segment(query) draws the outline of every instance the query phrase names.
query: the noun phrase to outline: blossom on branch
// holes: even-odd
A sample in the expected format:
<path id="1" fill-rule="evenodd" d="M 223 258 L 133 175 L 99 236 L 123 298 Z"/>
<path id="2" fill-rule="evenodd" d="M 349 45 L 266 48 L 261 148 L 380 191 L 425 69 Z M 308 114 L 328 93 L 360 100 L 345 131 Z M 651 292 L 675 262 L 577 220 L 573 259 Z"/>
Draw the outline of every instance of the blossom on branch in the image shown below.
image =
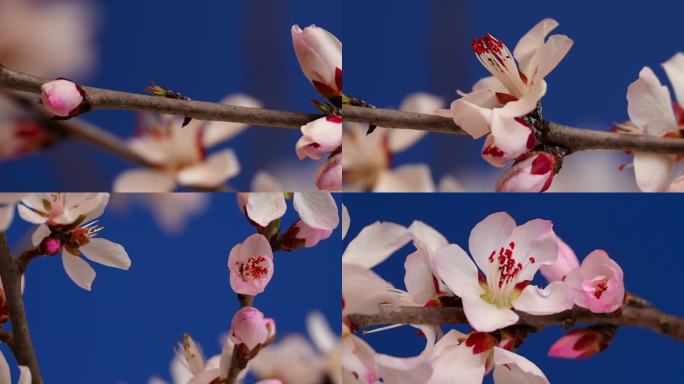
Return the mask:
<path id="1" fill-rule="evenodd" d="M 483 78 L 474 85 L 472 93 L 463 93 L 461 98 L 452 102 L 450 110 L 440 110 L 439 114 L 452 118 L 455 123 L 476 139 L 488 134 L 482 153 L 483 158 L 494 166 L 503 167 L 506 161 L 513 160 L 536 146 L 535 130 L 523 117 L 535 111 L 539 102 L 546 92 L 546 83 L 544 79 L 561 61 L 573 45 L 573 41 L 565 35 L 546 36 L 558 26 L 558 21 L 548 18 L 538 23 L 520 39 L 512 54 L 503 42 L 489 34 L 473 41 L 472 48 L 479 60 L 493 76 Z"/>
<path id="2" fill-rule="evenodd" d="M 41 87 L 41 101 L 46 110 L 56 116 L 65 118 L 77 116 L 87 108 L 86 96 L 85 92 L 81 86 L 69 80 L 63 79 L 58 79 L 43 84 Z"/>
<path id="3" fill-rule="evenodd" d="M 251 353 L 273 341 L 276 333 L 275 322 L 273 319 L 265 318 L 262 312 L 253 307 L 243 307 L 233 317 L 229 334 L 230 340 L 237 346 L 243 346 Z"/>
<path id="4" fill-rule="evenodd" d="M 230 273 L 230 284 L 232 289 L 239 294 L 253 296 L 263 292 L 272 277 L 274 272 L 273 255 L 270 243 L 263 235 L 258 233 L 250 236 L 241 244 L 235 245 L 230 252 L 228 260 L 228 266 Z"/>
<path id="5" fill-rule="evenodd" d="M 611 259 L 605 251 L 601 250 L 593 250 L 582 262 L 581 266 L 574 269 L 568 274 L 565 281 L 569 288 L 573 291 L 575 304 L 588 309 L 595 313 L 610 313 L 615 311 L 622 307 L 625 298 L 624 277 L 622 269 L 615 261 Z"/>
<path id="6" fill-rule="evenodd" d="M 291 31 L 293 44 L 298 61 L 304 74 L 322 96 L 330 99 L 342 96 L 342 43 L 333 35 L 324 29 L 313 25 L 307 27 L 302 30 L 298 25 L 293 25 Z"/>
<path id="7" fill-rule="evenodd" d="M 523 155 L 502 175 L 497 183 L 496 188 L 496 192 L 544 192 L 549 188 L 558 169 L 561 161 L 559 157 L 542 151 L 533 151 Z"/>

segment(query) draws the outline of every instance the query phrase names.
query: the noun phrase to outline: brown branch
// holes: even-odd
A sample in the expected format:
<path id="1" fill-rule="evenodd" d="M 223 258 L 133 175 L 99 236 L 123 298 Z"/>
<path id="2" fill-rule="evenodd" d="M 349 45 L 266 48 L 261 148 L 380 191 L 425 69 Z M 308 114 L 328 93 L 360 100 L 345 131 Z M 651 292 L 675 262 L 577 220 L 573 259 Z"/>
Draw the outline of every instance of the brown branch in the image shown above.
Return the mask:
<path id="1" fill-rule="evenodd" d="M 646 328 L 671 337 L 679 341 L 684 341 L 684 319 L 664 313 L 652 307 L 626 304 L 620 313 L 610 314 L 601 314 L 593 313 L 584 308 L 576 307 L 571 310 L 551 315 L 536 316 L 517 311 L 519 318 L 517 325 L 524 325 L 539 329 L 550 326 L 557 325 L 568 327 L 577 324 L 609 324 L 619 326 L 625 326 Z M 385 307 L 378 314 L 370 315 L 350 315 L 351 322 L 359 329 L 375 326 L 391 324 L 425 324 L 468 323 L 462 307 L 446 307 L 436 308 L 414 307 Z"/>
<path id="2" fill-rule="evenodd" d="M 21 290 L 21 280 L 22 274 L 17 264 L 11 256 L 6 237 L 4 233 L 0 233 L 0 273 L 10 312 L 10 318 L 13 330 L 12 351 L 18 363 L 28 367 L 32 374 L 32 384 L 42 384 L 43 382 L 38 361 L 33 346 L 30 333 Z"/>
<path id="3" fill-rule="evenodd" d="M 684 139 L 665 138 L 643 135 L 632 135 L 577 128 L 570 127 L 552 122 L 546 122 L 546 131 L 542 140 L 544 144 L 561 146 L 566 148 L 571 152 L 586 150 L 611 150 L 677 154 L 684 154 Z M 384 109 L 375 109 L 353 106 L 344 106 L 343 113 L 345 122 L 369 123 L 384 127 L 420 130 L 439 133 L 444 133 L 465 135 L 466 133 L 449 118 L 441 116 L 415 113 Z"/>
<path id="4" fill-rule="evenodd" d="M 226 121 L 273 127 L 298 129 L 303 125 L 320 117 L 320 115 L 299 113 L 266 109 L 245 107 L 198 101 L 189 101 L 137 94 L 83 86 L 92 110 L 104 109 L 125 110 L 187 116 L 201 120 L 216 121 Z M 39 94 L 41 85 L 49 80 L 43 79 L 16 71 L 0 66 L 0 89 L 30 92 Z"/>
<path id="5" fill-rule="evenodd" d="M 40 247 L 35 247 L 24 252 L 16 259 L 15 263 L 21 275 L 23 275 L 28 265 L 31 261 L 37 257 L 42 255 L 44 253 L 40 249 Z"/>

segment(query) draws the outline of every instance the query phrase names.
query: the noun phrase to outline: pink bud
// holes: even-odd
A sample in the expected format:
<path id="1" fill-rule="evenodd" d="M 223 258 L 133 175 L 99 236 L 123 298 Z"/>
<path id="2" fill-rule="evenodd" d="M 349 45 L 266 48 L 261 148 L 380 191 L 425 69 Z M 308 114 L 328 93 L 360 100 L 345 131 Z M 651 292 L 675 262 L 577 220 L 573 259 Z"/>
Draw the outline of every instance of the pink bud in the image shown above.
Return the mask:
<path id="1" fill-rule="evenodd" d="M 237 312 L 233 318 L 229 335 L 232 342 L 236 345 L 244 344 L 246 348 L 250 351 L 254 350 L 257 346 L 265 344 L 276 335 L 275 323 L 273 319 L 265 318 L 262 312 L 253 307 L 244 307 Z"/>
<path id="2" fill-rule="evenodd" d="M 241 244 L 235 245 L 230 252 L 228 260 L 228 267 L 230 271 L 230 283 L 231 287 L 235 292 L 240 294 L 254 296 L 264 291 L 265 288 L 272 278 L 274 269 L 272 249 L 269 242 L 265 236 L 257 233 L 250 236 Z"/>
<path id="3" fill-rule="evenodd" d="M 554 264 L 548 265 L 543 265 L 541 268 L 542 275 L 550 282 L 566 280 L 565 279 L 568 273 L 580 265 L 578 260 L 574 252 L 562 239 L 558 238 L 557 240 L 558 250 L 558 256 Z"/>
<path id="4" fill-rule="evenodd" d="M 583 329 L 575 329 L 566 334 L 553 344 L 548 353 L 549 356 L 558 358 L 575 359 L 588 358 L 602 351 L 609 346 L 615 333 L 615 328 L 611 326 L 599 326 Z"/>
<path id="5" fill-rule="evenodd" d="M 294 25 L 291 30 L 294 49 L 301 68 L 305 76 L 309 79 L 320 94 L 326 98 L 339 97 L 342 93 L 342 43 L 333 35 L 324 29 L 312 25 L 302 30 L 298 25 Z"/>
<path id="6" fill-rule="evenodd" d="M 573 292 L 575 296 L 575 304 L 588 309 L 596 313 L 610 313 L 615 311 L 623 305 L 625 292 L 622 269 L 614 260 L 610 259 L 607 253 L 602 250 L 593 250 L 583 261 L 580 267 L 573 270 L 568 274 L 565 281 L 568 286 Z"/>
<path id="7" fill-rule="evenodd" d="M 329 238 L 332 234 L 332 230 L 328 229 L 320 229 L 314 228 L 308 225 L 304 221 L 300 220 L 294 225 L 298 230 L 295 238 L 305 241 L 304 247 L 309 248 L 317 245 L 319 241 Z"/>
<path id="8" fill-rule="evenodd" d="M 337 116 L 326 116 L 313 121 L 301 127 L 301 131 L 303 135 L 296 144 L 296 151 L 297 155 L 300 160 L 308 157 L 315 160 L 320 159 L 322 154 L 327 153 L 331 153 L 341 146 L 342 134 L 342 118 Z"/>
<path id="9" fill-rule="evenodd" d="M 61 244 L 60 240 L 53 238 L 48 237 L 43 240 L 41 245 L 43 253 L 46 255 L 53 255 L 57 253 L 61 250 Z"/>
<path id="10" fill-rule="evenodd" d="M 557 158 L 555 156 L 545 152 L 530 152 L 517 162 L 501 176 L 496 187 L 496 191 L 501 192 L 542 192 L 547 190 L 550 186 L 556 171 Z"/>
<path id="11" fill-rule="evenodd" d="M 53 114 L 60 117 L 69 117 L 77 115 L 80 111 L 84 100 L 85 93 L 81 87 L 71 81 L 63 79 L 59 79 L 42 84 L 41 88 L 41 97 L 44 107 Z"/>
<path id="12" fill-rule="evenodd" d="M 318 171 L 316 178 L 316 185 L 319 190 L 338 191 L 342 189 L 342 157 L 340 151 L 329 158 Z"/>

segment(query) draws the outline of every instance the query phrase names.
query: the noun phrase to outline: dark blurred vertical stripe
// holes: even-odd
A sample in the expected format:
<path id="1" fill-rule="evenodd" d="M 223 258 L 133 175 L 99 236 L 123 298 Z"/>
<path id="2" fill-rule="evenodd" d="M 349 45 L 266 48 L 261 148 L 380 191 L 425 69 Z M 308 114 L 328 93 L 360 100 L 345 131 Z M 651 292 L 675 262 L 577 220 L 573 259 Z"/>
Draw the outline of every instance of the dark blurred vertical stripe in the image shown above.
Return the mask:
<path id="1" fill-rule="evenodd" d="M 250 0 L 245 2 L 243 45 L 243 73 L 246 92 L 260 100 L 266 107 L 273 108 L 287 109 L 288 95 L 286 76 L 287 76 L 287 66 L 285 58 L 285 54 L 289 53 L 289 47 L 281 46 L 279 37 L 284 33 L 290 33 L 285 18 L 287 14 L 289 0 Z M 271 129 L 264 130 L 260 129 L 260 133 L 273 139 L 248 140 L 250 150 L 241 153 L 241 161 L 245 164 L 263 164 L 264 153 L 271 153 L 282 147 L 282 143 L 274 137 L 279 134 L 286 134 L 285 130 Z"/>
<path id="2" fill-rule="evenodd" d="M 424 3 L 429 7 L 427 24 L 428 28 L 426 47 L 427 60 L 429 71 L 427 75 L 428 87 L 432 92 L 444 98 L 447 104 L 457 97 L 456 89 L 468 90 L 472 87 L 472 77 L 470 71 L 473 58 L 470 49 L 470 45 L 472 30 L 471 22 L 472 14 L 470 0 L 431 0 Z M 445 172 L 453 170 L 455 163 L 472 163 L 472 146 L 465 142 L 464 137 L 446 137 L 442 139 L 433 141 L 433 149 L 429 161 L 436 179 Z"/>

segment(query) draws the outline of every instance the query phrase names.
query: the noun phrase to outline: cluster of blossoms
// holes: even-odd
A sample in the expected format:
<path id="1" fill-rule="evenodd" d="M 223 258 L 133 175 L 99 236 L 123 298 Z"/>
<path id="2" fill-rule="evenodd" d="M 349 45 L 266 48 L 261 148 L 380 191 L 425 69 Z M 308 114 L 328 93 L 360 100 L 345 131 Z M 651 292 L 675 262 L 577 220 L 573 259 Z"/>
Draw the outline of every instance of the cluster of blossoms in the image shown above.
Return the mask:
<path id="1" fill-rule="evenodd" d="M 274 251 L 288 251 L 312 247 L 330 236 L 339 223 L 338 207 L 331 194 L 326 192 L 286 194 L 282 193 L 241 193 L 236 196 L 238 205 L 250 223 L 255 226 L 256 232 L 230 250 L 227 263 L 230 285 L 240 300 L 241 308 L 234 314 L 228 336 L 223 339 L 222 353 L 207 360 L 189 334 L 185 335 L 179 343 L 172 367 L 174 383 L 208 384 L 229 378 L 231 370 L 239 368 L 239 381 L 254 367 L 254 373 L 265 380 L 258 382 L 264 384 L 303 382 L 291 379 L 302 372 L 288 372 L 280 358 L 282 350 L 306 354 L 300 342 L 295 345 L 284 342 L 272 349 L 265 348 L 275 340 L 276 332 L 275 320 L 265 317 L 261 311 L 253 306 L 254 297 L 264 292 L 274 273 Z M 333 355 L 335 347 L 327 325 L 322 325 L 319 316 L 313 316 L 313 325 L 309 327 L 319 342 L 319 348 L 323 353 Z M 281 220 L 287 209 L 287 198 L 292 198 L 294 208 L 301 217 L 286 230 L 281 232 Z M 305 368 L 312 370 L 307 373 L 319 377 L 329 374 L 327 365 L 312 353 L 307 356 L 317 364 Z M 258 358 L 263 350 L 266 356 Z M 162 382 L 154 378 L 153 383 Z"/>
<path id="2" fill-rule="evenodd" d="M 612 313 L 622 308 L 625 298 L 623 270 L 604 250 L 594 250 L 580 263 L 571 248 L 555 235 L 551 221 L 536 219 L 519 226 L 505 211 L 489 215 L 472 229 L 469 240 L 470 255 L 458 245 L 451 244 L 440 232 L 417 220 L 408 227 L 388 222 L 377 222 L 366 227 L 349 243 L 343 255 L 343 370 L 350 383 L 376 383 L 381 382 L 404 383 L 481 383 L 484 375 L 493 370 L 495 382 L 548 382 L 541 370 L 528 360 L 514 352 L 527 335 L 517 324 L 520 312 L 536 315 L 546 315 L 563 312 L 577 306 L 595 313 Z M 355 326 L 349 316 L 355 314 L 376 314 L 385 306 L 443 307 L 461 305 L 472 331 L 466 335 L 453 329 L 445 334 L 440 326 L 416 324 L 427 340 L 425 349 L 418 357 L 398 358 L 376 353 L 370 346 L 352 332 Z M 570 358 L 588 357 L 607 347 L 614 328 L 597 326 L 573 331 L 559 340 L 548 353 L 552 356 Z M 405 291 L 394 287 L 371 270 L 409 242 L 417 249 L 405 259 Z M 549 283 L 543 288 L 531 283 L 539 270 Z"/>
<path id="3" fill-rule="evenodd" d="M 301 68 L 304 74 L 321 96 L 329 100 L 333 105 L 324 105 L 323 109 L 327 115 L 309 123 L 301 127 L 302 136 L 296 144 L 296 153 L 299 159 L 310 158 L 316 161 L 327 155 L 326 160 L 319 169 L 316 176 L 316 186 L 322 190 L 340 190 L 342 182 L 342 118 L 338 110 L 342 99 L 342 43 L 333 35 L 324 29 L 313 25 L 302 29 L 295 24 L 291 30 L 294 49 Z"/>
<path id="4" fill-rule="evenodd" d="M 5 232 L 10 226 L 17 210 L 21 218 L 30 223 L 39 225 L 31 237 L 34 248 L 30 250 L 31 254 L 49 256 L 61 253 L 65 271 L 75 284 L 86 290 L 90 290 L 96 274 L 93 268 L 82 258 L 81 254 L 89 260 L 107 266 L 125 270 L 130 268 L 131 262 L 126 251 L 121 245 L 102 238 L 96 237 L 103 228 L 97 224 L 97 220 L 103 213 L 109 201 L 109 193 L 40 193 L 36 194 L 2 193 L 0 197 L 0 232 Z M 0 326 L 8 320 L 10 315 L 3 287 L 0 280 Z M 0 383 L 11 383 L 9 367 L 5 358 L 0 352 Z M 20 366 L 19 384 L 27 384 L 31 382 L 31 373 L 27 367 Z"/>

